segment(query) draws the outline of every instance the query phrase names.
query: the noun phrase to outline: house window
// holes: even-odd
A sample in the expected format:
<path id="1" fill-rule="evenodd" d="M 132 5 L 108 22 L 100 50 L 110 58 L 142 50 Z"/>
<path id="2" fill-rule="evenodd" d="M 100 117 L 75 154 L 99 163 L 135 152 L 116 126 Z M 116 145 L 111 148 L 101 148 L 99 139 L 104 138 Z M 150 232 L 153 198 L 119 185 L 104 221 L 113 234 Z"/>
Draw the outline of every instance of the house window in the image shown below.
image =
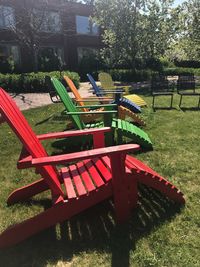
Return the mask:
<path id="1" fill-rule="evenodd" d="M 86 73 L 91 71 L 94 70 L 98 69 L 99 65 L 99 50 L 95 48 L 87 47 L 78 47 L 77 51 L 78 57 L 78 66 L 81 71 L 83 71 L 83 69 Z"/>
<path id="2" fill-rule="evenodd" d="M 78 47 L 78 51 L 77 49 L 78 55 L 78 62 L 80 63 L 82 61 L 88 59 L 86 60 L 90 59 L 94 59 L 98 57 L 98 49 L 90 47 Z"/>
<path id="3" fill-rule="evenodd" d="M 0 4 L 0 28 L 9 28 L 14 26 L 15 25 L 14 10 L 12 7 L 6 6 L 1 6 Z"/>
<path id="4" fill-rule="evenodd" d="M 99 33 L 98 26 L 94 23 L 93 23 L 89 17 L 83 16 L 78 16 L 77 14 L 76 19 L 76 30 L 78 34 L 95 35 L 99 35 Z"/>
<path id="5" fill-rule="evenodd" d="M 44 71 L 60 70 L 64 64 L 64 53 L 62 48 L 58 47 L 42 47 L 39 49 L 38 56 L 38 69 Z"/>
<path id="6" fill-rule="evenodd" d="M 61 21 L 59 12 L 54 11 L 50 11 L 34 9 L 32 20 L 33 20 L 34 28 L 42 32 L 48 32 L 57 33 L 61 32 Z"/>
<path id="7" fill-rule="evenodd" d="M 16 68 L 20 66 L 20 55 L 18 46 L 12 45 L 0 45 L 0 63 L 1 61 L 0 68 L 0 72 L 7 73 L 8 71 L 8 73 L 13 71 L 17 69 Z"/>

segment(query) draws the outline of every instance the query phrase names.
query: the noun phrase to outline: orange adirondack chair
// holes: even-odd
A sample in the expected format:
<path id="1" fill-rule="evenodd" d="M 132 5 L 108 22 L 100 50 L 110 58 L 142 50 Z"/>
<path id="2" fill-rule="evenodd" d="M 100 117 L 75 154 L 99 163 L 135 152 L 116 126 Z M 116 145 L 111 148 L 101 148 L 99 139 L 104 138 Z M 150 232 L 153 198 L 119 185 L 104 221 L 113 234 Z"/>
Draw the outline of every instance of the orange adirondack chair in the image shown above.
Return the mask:
<path id="1" fill-rule="evenodd" d="M 6 121 L 20 140 L 23 146 L 17 165 L 19 169 L 34 167 L 37 173 L 41 175 L 40 179 L 14 191 L 8 196 L 7 204 L 13 204 L 19 201 L 27 199 L 48 189 L 51 191 L 52 199 L 52 206 L 39 214 L 18 224 L 12 226 L 0 234 L 0 248 L 11 246 L 31 236 L 36 233 L 63 221 L 108 198 L 113 197 L 116 213 L 117 222 L 122 222 L 128 219 L 131 208 L 135 207 L 137 202 L 137 183 L 143 183 L 156 189 L 175 201 L 181 203 L 185 202 L 182 193 L 175 187 L 154 171 L 140 161 L 132 157 L 127 155 L 127 152 L 138 150 L 140 146 L 132 144 L 104 148 L 104 133 L 111 129 L 107 128 L 64 132 L 58 133 L 52 133 L 36 136 L 26 120 L 10 96 L 0 87 L 0 113 L 2 117 L 1 122 Z M 94 145 L 93 150 L 54 156 L 48 156 L 40 141 L 52 138 L 62 138 L 77 135 L 87 135 L 89 134 L 93 135 Z M 59 170 L 54 166 L 60 164 L 65 165 L 70 162 L 74 163 Z M 61 187 L 63 182 L 65 190 Z"/>
<path id="2" fill-rule="evenodd" d="M 73 82 L 69 77 L 65 75 L 64 78 L 64 79 L 68 85 L 72 93 L 74 94 L 75 100 L 79 105 L 83 107 L 85 106 L 84 102 L 97 102 L 99 101 L 105 103 L 107 102 L 108 103 L 112 101 L 114 99 L 110 98 L 102 97 L 98 97 L 82 98 Z M 118 118 L 121 119 L 125 120 L 126 116 L 131 118 L 133 121 L 139 125 L 144 126 L 145 124 L 144 120 L 138 115 L 125 107 L 121 106 L 123 105 L 118 105 Z M 98 116 L 100 115 L 92 114 L 88 114 L 87 117 L 86 121 L 89 122 L 89 120 L 93 120 L 100 117 Z M 90 110 L 87 108 L 83 108 L 82 111 L 88 112 Z M 101 110 L 104 110 L 104 108 L 101 108 Z M 83 118 L 85 117 L 84 115 Z"/>

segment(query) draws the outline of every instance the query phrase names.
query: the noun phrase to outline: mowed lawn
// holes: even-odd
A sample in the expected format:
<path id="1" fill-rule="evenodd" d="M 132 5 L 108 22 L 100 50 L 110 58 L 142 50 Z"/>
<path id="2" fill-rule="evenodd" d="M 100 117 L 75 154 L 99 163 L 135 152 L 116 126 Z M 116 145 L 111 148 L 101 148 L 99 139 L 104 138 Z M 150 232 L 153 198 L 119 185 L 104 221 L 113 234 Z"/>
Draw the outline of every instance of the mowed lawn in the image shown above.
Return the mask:
<path id="1" fill-rule="evenodd" d="M 185 194 L 186 202 L 185 208 L 176 205 L 155 191 L 141 186 L 138 208 L 132 212 L 131 219 L 124 225 L 115 225 L 112 201 L 106 201 L 95 206 L 70 220 L 42 232 L 11 248 L 0 251 L 0 266 L 95 266 L 118 266 L 123 267 L 138 266 L 181 266 L 200 266 L 200 124 L 200 110 L 190 109 L 179 110 L 178 105 L 179 96 L 175 95 L 174 110 L 158 109 L 154 113 L 151 107 L 152 98 L 148 96 L 143 96 L 150 106 L 142 111 L 147 124 L 145 130 L 153 140 L 154 150 L 144 153 L 140 153 L 136 156 L 172 182 Z M 0 227 L 1 232 L 9 226 L 35 215 L 47 208 L 51 205 L 49 191 L 39 195 L 26 202 L 7 207 L 6 203 L 7 197 L 11 191 L 38 178 L 33 169 L 17 170 L 16 165 L 21 149 L 21 145 L 11 130 L 6 124 L 1 124 L 0 129 Z M 61 117 L 60 112 L 64 109 L 60 103 L 23 112 L 25 116 L 37 134 L 53 131 L 63 131 L 66 127 L 66 118 Z M 72 142 L 62 141 L 62 143 L 53 141 L 43 143 L 50 154 L 67 151 L 71 151 Z M 198 98 L 184 96 L 183 103 L 186 107 L 193 107 L 197 105 Z M 156 101 L 162 106 L 168 105 L 169 99 L 160 96 Z"/>

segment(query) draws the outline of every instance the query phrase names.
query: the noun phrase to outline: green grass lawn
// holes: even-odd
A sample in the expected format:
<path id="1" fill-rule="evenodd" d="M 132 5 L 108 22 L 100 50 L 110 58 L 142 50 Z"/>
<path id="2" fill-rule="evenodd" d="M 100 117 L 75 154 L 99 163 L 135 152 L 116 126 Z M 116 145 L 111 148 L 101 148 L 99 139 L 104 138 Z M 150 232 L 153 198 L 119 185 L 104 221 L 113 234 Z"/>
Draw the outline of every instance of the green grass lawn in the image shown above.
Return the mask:
<path id="1" fill-rule="evenodd" d="M 133 211 L 131 218 L 126 224 L 119 226 L 115 224 L 111 201 L 105 201 L 62 224 L 44 231 L 13 247 L 0 252 L 0 266 L 115 266 L 125 267 L 132 266 L 182 266 L 200 266 L 200 164 L 200 111 L 192 109 L 179 110 L 178 105 L 179 96 L 174 97 L 174 110 L 158 109 L 154 113 L 151 107 L 152 97 L 145 96 L 145 100 L 149 103 L 149 108 L 143 109 L 143 115 L 148 125 L 144 128 L 153 141 L 154 150 L 146 153 L 141 153 L 136 156 L 172 182 L 185 194 L 186 206 L 182 207 L 175 205 L 155 191 L 141 186 L 138 208 Z M 1 124 L 0 129 L 0 185 L 1 189 L 0 200 L 0 228 L 1 232 L 10 225 L 35 215 L 47 208 L 50 204 L 48 191 L 27 202 L 7 207 L 6 202 L 7 197 L 11 191 L 36 179 L 37 175 L 30 169 L 17 171 L 16 164 L 22 146 L 11 130 L 6 124 Z M 59 115 L 63 108 L 61 103 L 40 108 L 29 110 L 24 112 L 27 119 L 37 134 L 53 131 L 63 131 L 66 127 L 66 121 Z M 63 148 L 54 140 L 50 142 L 44 142 L 45 146 L 50 154 L 54 153 L 63 152 Z M 184 96 L 183 103 L 186 107 L 196 106 L 197 98 Z M 160 96 L 155 102 L 163 106 L 168 106 L 169 99 Z M 64 151 L 71 151 L 69 142 Z"/>

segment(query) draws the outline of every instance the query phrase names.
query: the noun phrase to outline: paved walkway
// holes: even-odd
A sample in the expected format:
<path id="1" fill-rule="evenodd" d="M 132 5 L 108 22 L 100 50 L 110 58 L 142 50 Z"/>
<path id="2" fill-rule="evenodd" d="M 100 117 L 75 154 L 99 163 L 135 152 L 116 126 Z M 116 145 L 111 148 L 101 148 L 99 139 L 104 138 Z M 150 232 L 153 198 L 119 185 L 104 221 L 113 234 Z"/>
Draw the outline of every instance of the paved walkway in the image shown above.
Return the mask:
<path id="1" fill-rule="evenodd" d="M 16 94 L 12 93 L 10 94 L 17 104 L 20 109 L 23 110 L 42 106 L 50 104 L 52 104 L 52 102 L 50 98 L 48 93 L 28 93 Z M 90 84 L 87 82 L 83 83 L 81 83 L 80 86 L 79 92 L 82 97 L 87 97 L 92 96 L 92 93 L 89 92 L 89 88 L 91 88 Z M 73 97 L 72 93 L 70 93 L 70 96 Z"/>

